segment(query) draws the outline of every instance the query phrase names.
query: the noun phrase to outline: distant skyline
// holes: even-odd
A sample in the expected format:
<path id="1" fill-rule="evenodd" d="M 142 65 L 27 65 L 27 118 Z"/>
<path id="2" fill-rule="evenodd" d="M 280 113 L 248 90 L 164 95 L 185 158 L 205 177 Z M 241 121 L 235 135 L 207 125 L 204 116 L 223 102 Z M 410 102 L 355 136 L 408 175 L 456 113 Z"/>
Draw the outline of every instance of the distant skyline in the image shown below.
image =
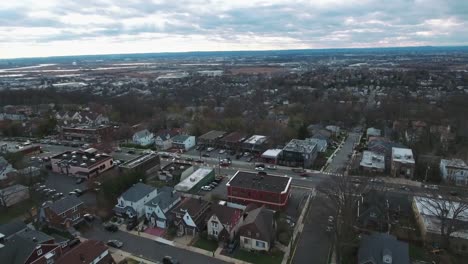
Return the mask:
<path id="1" fill-rule="evenodd" d="M 421 46 L 457 46 L 468 45 L 468 1 L 464 0 L 316 0 L 312 1 L 274 0 L 208 0 L 204 1 L 188 0 L 145 0 L 114 1 L 108 0 L 81 0 L 71 1 L 49 0 L 14 0 L 0 2 L 0 58 L 37 57 L 53 56 L 159 52 L 302 49 Z"/>

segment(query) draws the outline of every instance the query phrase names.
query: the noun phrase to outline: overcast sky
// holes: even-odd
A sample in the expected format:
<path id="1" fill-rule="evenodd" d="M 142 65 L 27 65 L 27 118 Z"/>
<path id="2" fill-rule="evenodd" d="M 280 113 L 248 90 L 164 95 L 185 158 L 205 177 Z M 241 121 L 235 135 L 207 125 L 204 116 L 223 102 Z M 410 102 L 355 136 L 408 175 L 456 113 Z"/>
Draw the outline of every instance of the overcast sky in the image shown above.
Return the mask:
<path id="1" fill-rule="evenodd" d="M 307 1 L 277 0 L 137 0 L 0 0 L 0 58 L 28 57 L 62 55 L 191 51 L 292 49 L 317 48 L 414 46 L 425 45 L 468 45 L 468 0 L 311 0 Z"/>

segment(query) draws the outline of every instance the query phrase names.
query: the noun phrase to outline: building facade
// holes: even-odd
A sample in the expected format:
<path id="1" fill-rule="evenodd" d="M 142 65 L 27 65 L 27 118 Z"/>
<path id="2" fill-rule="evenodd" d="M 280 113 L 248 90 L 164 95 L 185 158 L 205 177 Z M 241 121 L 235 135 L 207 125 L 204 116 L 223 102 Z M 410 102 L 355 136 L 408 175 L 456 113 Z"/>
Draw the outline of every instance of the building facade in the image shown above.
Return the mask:
<path id="1" fill-rule="evenodd" d="M 84 178 L 89 178 L 94 177 L 107 170 L 111 169 L 114 165 L 113 158 L 109 155 L 102 153 L 97 153 L 97 149 L 88 149 L 84 151 L 79 150 L 75 151 L 66 151 L 60 154 L 51 157 L 51 163 L 52 171 L 69 176 Z"/>
<path id="2" fill-rule="evenodd" d="M 391 166 L 391 176 L 394 177 L 413 179 L 415 167 L 415 162 L 412 150 L 405 148 L 400 148 L 392 147 Z"/>

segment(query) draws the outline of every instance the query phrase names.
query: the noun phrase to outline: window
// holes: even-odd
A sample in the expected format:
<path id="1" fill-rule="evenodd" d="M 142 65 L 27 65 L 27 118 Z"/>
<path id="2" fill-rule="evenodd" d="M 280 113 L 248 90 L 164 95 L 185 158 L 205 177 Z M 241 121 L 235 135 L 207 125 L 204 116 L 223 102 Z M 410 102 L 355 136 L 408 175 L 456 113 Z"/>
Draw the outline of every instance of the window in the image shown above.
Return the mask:
<path id="1" fill-rule="evenodd" d="M 37 252 L 38 257 L 39 256 L 42 255 L 42 249 L 38 249 Z"/>
<path id="2" fill-rule="evenodd" d="M 74 221 L 80 218 L 80 216 L 81 215 L 77 214 L 73 216 L 72 220 Z"/>
<path id="3" fill-rule="evenodd" d="M 218 223 L 214 221 L 212 221 L 212 226 L 213 228 L 217 228 L 218 227 Z"/>
<path id="4" fill-rule="evenodd" d="M 76 212 L 77 210 L 77 206 L 73 207 L 73 212 Z"/>
<path id="5" fill-rule="evenodd" d="M 250 239 L 248 238 L 244 238 L 244 244 L 250 244 Z"/>
<path id="6" fill-rule="evenodd" d="M 256 241 L 256 247 L 263 248 L 267 247 L 266 246 L 266 243 L 261 241 Z"/>

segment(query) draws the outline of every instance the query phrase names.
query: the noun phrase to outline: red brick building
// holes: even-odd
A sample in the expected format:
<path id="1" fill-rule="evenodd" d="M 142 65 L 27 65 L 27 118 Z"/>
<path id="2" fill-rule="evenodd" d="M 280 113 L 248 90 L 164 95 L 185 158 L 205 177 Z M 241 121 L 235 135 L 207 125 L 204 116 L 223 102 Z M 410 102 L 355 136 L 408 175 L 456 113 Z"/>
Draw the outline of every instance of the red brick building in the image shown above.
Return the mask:
<path id="1" fill-rule="evenodd" d="M 226 185 L 227 187 L 228 200 L 231 202 L 246 204 L 252 203 L 260 205 L 264 205 L 272 209 L 277 210 L 285 209 L 290 195 L 291 183 L 292 177 L 270 175 L 263 173 L 259 173 L 259 174 L 251 172 L 238 171 L 230 180 Z"/>
<path id="2" fill-rule="evenodd" d="M 111 137 L 114 129 L 110 126 L 102 125 L 97 126 L 79 125 L 80 126 L 68 127 L 61 127 L 61 135 L 64 140 L 77 141 L 95 143 L 99 143 Z"/>
<path id="3" fill-rule="evenodd" d="M 71 227 L 83 221 L 83 217 L 87 212 L 83 202 L 75 196 L 71 195 L 63 198 L 52 203 L 48 201 L 40 210 L 40 220 L 48 226 L 60 230 L 66 230 Z"/>

